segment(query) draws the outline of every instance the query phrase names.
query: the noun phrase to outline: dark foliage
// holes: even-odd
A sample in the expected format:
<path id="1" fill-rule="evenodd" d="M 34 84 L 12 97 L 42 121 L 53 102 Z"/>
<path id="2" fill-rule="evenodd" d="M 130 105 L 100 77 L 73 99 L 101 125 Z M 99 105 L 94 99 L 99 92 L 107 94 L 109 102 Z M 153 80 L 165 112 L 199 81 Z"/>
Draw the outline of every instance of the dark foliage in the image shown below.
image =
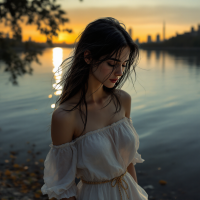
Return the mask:
<path id="1" fill-rule="evenodd" d="M 1 32 L 0 35 L 0 59 L 3 60 L 6 65 L 5 71 L 11 74 L 10 80 L 11 80 L 13 84 L 17 84 L 17 76 L 22 74 L 27 73 L 31 74 L 33 70 L 30 65 L 33 60 L 39 63 L 38 54 L 41 54 L 41 47 L 36 46 L 36 44 L 30 42 L 22 43 L 22 29 L 21 24 L 24 23 L 27 25 L 36 25 L 41 34 L 45 35 L 47 39 L 47 43 L 51 45 L 52 43 L 52 38 L 58 36 L 59 31 L 66 31 L 70 33 L 73 31 L 66 28 L 61 30 L 59 25 L 63 25 L 70 20 L 66 17 L 66 11 L 62 10 L 60 5 L 56 4 L 56 0 L 19 0 L 15 1 L 11 0 L 4 0 L 0 5 L 0 23 L 5 25 L 9 27 L 13 37 L 11 40 L 5 38 L 5 33 Z"/>

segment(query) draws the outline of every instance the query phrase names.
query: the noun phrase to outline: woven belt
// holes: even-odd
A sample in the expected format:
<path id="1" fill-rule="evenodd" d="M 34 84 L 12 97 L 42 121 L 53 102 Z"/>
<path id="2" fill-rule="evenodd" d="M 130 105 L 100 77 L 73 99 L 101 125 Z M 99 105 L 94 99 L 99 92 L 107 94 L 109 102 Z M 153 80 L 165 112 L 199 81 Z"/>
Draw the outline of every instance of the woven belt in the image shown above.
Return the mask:
<path id="1" fill-rule="evenodd" d="M 82 182 L 88 184 L 99 184 L 111 182 L 111 186 L 114 187 L 117 185 L 118 185 L 119 193 L 120 191 L 121 200 L 122 200 L 122 196 L 120 186 L 121 184 L 121 186 L 124 190 L 128 198 L 129 200 L 129 198 L 128 194 L 126 190 L 128 189 L 128 185 L 125 180 L 122 179 L 122 177 L 126 174 L 127 170 L 126 169 L 125 173 L 117 177 L 110 180 L 100 181 L 98 182 L 86 181 L 81 178 Z M 124 181 L 124 182 L 126 186 L 125 188 L 122 181 Z"/>

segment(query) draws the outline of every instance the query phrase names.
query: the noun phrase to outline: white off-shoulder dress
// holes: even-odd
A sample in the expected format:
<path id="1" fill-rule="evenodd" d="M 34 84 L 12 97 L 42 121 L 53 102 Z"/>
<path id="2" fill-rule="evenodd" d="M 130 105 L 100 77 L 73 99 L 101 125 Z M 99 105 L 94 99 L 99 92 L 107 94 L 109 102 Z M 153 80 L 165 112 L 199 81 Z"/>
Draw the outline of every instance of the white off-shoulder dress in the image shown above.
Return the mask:
<path id="1" fill-rule="evenodd" d="M 44 163 L 44 184 L 41 189 L 43 194 L 48 194 L 50 200 L 53 196 L 57 199 L 67 198 L 75 196 L 77 200 L 122 200 L 144 200 L 148 200 L 148 195 L 143 188 L 138 185 L 130 174 L 126 170 L 130 163 L 136 164 L 145 161 L 137 151 L 139 147 L 139 137 L 132 124 L 131 118 L 124 117 L 120 120 L 106 127 L 89 132 L 68 143 L 56 146 L 52 144 L 50 146 L 51 148 Z M 123 174 L 124 173 L 122 184 L 127 184 L 129 189 L 125 190 L 121 187 L 121 196 L 118 186 L 113 187 L 110 182 L 99 184 L 86 184 L 81 180 L 97 182 L 106 180 L 110 180 Z M 74 177 L 81 178 L 80 182 L 76 185 Z"/>

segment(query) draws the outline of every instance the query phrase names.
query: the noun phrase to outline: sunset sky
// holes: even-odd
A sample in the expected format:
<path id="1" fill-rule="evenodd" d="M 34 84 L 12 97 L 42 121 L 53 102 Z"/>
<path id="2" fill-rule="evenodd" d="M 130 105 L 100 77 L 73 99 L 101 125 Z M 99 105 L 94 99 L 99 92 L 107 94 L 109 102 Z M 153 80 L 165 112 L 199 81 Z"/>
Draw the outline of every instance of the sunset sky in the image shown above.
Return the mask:
<path id="1" fill-rule="evenodd" d="M 103 0 L 99 1 L 91 0 L 85 0 L 81 1 L 77 0 L 58 0 L 57 2 L 67 13 L 67 17 L 69 18 L 70 22 L 65 25 L 65 28 L 69 28 L 73 29 L 73 33 L 60 33 L 58 38 L 54 39 L 55 42 L 60 42 L 73 43 L 78 35 L 82 32 L 87 24 L 94 20 L 98 18 L 105 17 L 113 17 L 124 23 L 126 25 L 127 29 L 132 28 L 133 35 L 132 33 L 133 40 L 139 37 L 140 42 L 145 42 L 147 39 L 147 35 L 151 35 L 153 40 L 155 40 L 156 35 L 160 34 L 162 41 L 163 27 L 164 20 L 166 24 L 166 39 L 176 35 L 176 32 L 180 34 L 186 31 L 190 31 L 192 25 L 196 30 L 199 23 L 200 25 L 200 0 L 153 0 L 142 0 L 138 1 L 134 0 Z M 32 40 L 40 42 L 45 42 L 45 37 L 40 35 L 36 30 L 35 26 L 23 26 L 23 41 L 28 40 L 29 36 L 31 36 Z M 1 25 L 0 31 L 2 31 L 3 26 Z M 3 29 L 5 30 L 10 31 L 7 29 Z"/>

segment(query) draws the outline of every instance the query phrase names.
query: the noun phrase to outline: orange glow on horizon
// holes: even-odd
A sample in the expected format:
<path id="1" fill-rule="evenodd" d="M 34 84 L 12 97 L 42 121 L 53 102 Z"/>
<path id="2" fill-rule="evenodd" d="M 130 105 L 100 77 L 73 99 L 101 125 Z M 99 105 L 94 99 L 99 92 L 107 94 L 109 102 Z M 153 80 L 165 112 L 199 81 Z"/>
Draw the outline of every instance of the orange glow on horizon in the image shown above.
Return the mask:
<path id="1" fill-rule="evenodd" d="M 162 28 L 162 24 L 155 23 L 153 24 L 142 25 L 138 25 L 132 26 L 134 25 L 128 24 L 126 25 L 127 29 L 132 28 L 133 32 L 133 40 L 139 39 L 139 42 L 146 42 L 147 40 L 147 36 L 151 34 L 152 40 L 153 41 L 155 41 L 156 35 L 160 33 L 161 42 L 163 38 Z M 60 32 L 58 36 L 53 38 L 53 43 L 62 43 L 73 44 L 77 38 L 84 29 L 86 25 L 87 24 L 74 24 L 74 26 L 70 27 L 66 25 L 67 28 L 71 28 L 73 31 L 72 33 L 64 32 Z M 22 26 L 23 34 L 22 41 L 28 41 L 31 36 L 31 40 L 37 42 L 42 42 L 40 43 L 46 42 L 46 36 L 41 34 L 40 33 L 40 32 L 36 30 L 36 26 L 32 25 L 27 26 L 23 24 Z M 187 31 L 190 31 L 190 26 L 186 25 L 180 25 L 177 29 L 177 25 L 171 24 L 167 24 L 166 22 L 166 31 L 165 38 L 168 39 L 171 37 L 175 36 L 178 29 L 178 33 L 181 34 Z M 6 33 L 9 33 L 10 31 L 9 27 L 1 26 L 0 31 L 1 32 L 2 31 Z M 12 36 L 10 33 L 10 38 L 12 38 Z"/>

